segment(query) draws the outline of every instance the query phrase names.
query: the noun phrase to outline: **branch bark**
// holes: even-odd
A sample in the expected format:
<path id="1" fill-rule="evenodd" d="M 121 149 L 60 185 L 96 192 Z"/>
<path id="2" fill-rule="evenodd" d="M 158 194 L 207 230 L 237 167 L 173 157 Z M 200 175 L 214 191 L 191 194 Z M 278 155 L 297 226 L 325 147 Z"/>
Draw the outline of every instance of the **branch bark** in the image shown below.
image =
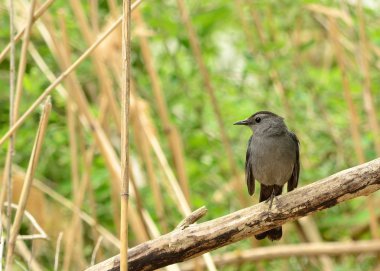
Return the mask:
<path id="1" fill-rule="evenodd" d="M 275 206 L 268 212 L 268 206 L 265 202 L 235 212 L 225 216 L 196 225 L 191 225 L 183 230 L 177 229 L 156 239 L 141 244 L 129 250 L 129 270 L 152 270 L 178 262 L 182 262 L 223 246 L 233 243 L 296 219 L 324 209 L 330 208 L 341 202 L 361 196 L 366 196 L 380 189 L 380 158 L 372 161 L 340 172 L 321 180 L 278 197 L 274 202 Z M 119 270 L 119 254 L 105 261 L 87 269 L 87 271 Z"/>

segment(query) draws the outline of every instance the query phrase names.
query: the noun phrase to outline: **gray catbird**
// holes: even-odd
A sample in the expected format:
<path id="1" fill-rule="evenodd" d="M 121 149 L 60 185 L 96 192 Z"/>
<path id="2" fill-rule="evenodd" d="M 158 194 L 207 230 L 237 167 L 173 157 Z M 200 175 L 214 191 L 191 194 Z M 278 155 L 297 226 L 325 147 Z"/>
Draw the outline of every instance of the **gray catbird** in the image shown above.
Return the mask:
<path id="1" fill-rule="evenodd" d="M 255 179 L 260 182 L 261 188 L 259 201 L 270 201 L 269 207 L 271 209 L 273 198 L 281 194 L 284 184 L 288 183 L 287 188 L 288 192 L 297 187 L 299 176 L 300 167 L 299 156 L 299 142 L 297 137 L 294 133 L 290 132 L 284 122 L 283 118 L 269 111 L 260 111 L 245 120 L 234 123 L 236 125 L 244 125 L 248 126 L 252 129 L 253 133 L 248 142 L 245 165 L 246 179 L 249 194 L 253 196 L 255 188 Z M 267 237 L 272 241 L 281 239 L 282 235 L 282 227 L 278 227 L 254 236 L 259 240 Z"/>

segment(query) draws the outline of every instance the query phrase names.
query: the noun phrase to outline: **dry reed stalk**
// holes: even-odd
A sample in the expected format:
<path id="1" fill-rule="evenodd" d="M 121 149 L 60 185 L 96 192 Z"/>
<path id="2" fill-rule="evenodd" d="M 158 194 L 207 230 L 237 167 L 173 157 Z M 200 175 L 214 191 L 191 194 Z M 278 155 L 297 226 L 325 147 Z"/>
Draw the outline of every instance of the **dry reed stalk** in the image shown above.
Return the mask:
<path id="1" fill-rule="evenodd" d="M 105 32 L 101 34 L 98 38 L 92 45 L 88 47 L 84 53 L 73 63 L 58 77 L 57 77 L 55 81 L 48 86 L 43 92 L 15 123 L 3 136 L 0 140 L 0 146 L 11 136 L 26 119 L 38 106 L 62 81 L 86 59 L 97 47 L 100 43 L 118 27 L 121 22 L 122 18 L 123 17 L 119 17 Z M 142 0 L 136 0 L 132 6 L 132 10 L 136 8 L 140 4 Z"/>
<path id="2" fill-rule="evenodd" d="M 8 204 L 7 209 L 7 215 L 6 230 L 7 232 L 6 243 L 9 244 L 9 234 L 11 230 L 11 221 L 12 213 L 11 209 L 12 197 L 12 167 L 14 151 L 14 136 L 11 136 L 9 140 L 3 179 L 3 184 L 1 193 L 0 198 L 0 219 L 2 216 L 3 205 L 5 198 L 5 193 L 7 190 L 7 200 Z M 10 1 L 9 5 L 10 21 L 10 28 L 11 50 L 10 59 L 9 82 L 10 86 L 9 95 L 9 124 L 10 128 L 13 125 L 15 112 L 14 108 L 15 86 L 15 56 L 16 58 L 15 52 L 14 29 L 14 8 L 13 1 Z M 0 223 L 1 232 L 0 236 L 3 237 L 2 223 Z M 3 258 L 1 253 L 1 259 Z"/>
<path id="3" fill-rule="evenodd" d="M 146 232 L 150 232 L 149 231 L 146 225 L 147 222 L 144 220 L 143 211 L 144 209 L 143 200 L 137 185 L 135 176 L 139 176 L 143 174 L 142 173 L 139 169 L 138 167 L 133 167 L 130 163 L 129 168 L 129 182 L 133 192 L 134 196 L 134 202 L 136 206 L 136 209 L 138 213 L 141 220 L 144 221 L 144 225 L 145 229 Z"/>
<path id="4" fill-rule="evenodd" d="M 335 18 L 328 17 L 329 25 L 329 33 L 335 52 L 341 75 L 342 84 L 343 88 L 344 98 L 348 106 L 349 112 L 349 116 L 350 120 L 349 122 L 351 135 L 353 140 L 356 157 L 359 163 L 365 163 L 365 157 L 363 148 L 361 144 L 361 137 L 359 129 L 359 115 L 352 98 L 351 93 L 349 81 L 347 75 L 347 70 L 345 64 L 344 52 L 342 47 L 340 46 L 339 39 L 340 34 L 338 30 L 337 25 Z M 367 198 L 367 207 L 369 211 L 370 215 L 370 227 L 373 238 L 379 238 L 378 230 L 379 226 L 377 222 L 375 209 L 372 196 Z"/>
<path id="5" fill-rule="evenodd" d="M 79 171 L 78 148 L 77 137 L 76 133 L 77 129 L 76 110 L 74 103 L 72 100 L 71 96 L 67 96 L 66 112 L 69 136 L 70 163 L 71 169 L 72 193 L 72 195 L 75 195 L 75 192 L 79 190 Z M 62 45 L 65 49 L 67 53 L 66 57 L 70 59 L 71 57 L 71 52 L 69 44 L 66 26 L 64 19 L 64 14 L 63 10 L 59 10 L 59 23 L 61 31 L 62 37 L 61 35 Z M 74 87 L 70 83 L 76 79 L 72 78 L 67 82 L 69 88 Z M 68 77 L 70 78 L 74 74 L 74 73 Z"/>
<path id="6" fill-rule="evenodd" d="M 65 245 L 65 252 L 62 270 L 70 270 L 72 260 L 73 252 L 78 252 L 78 245 L 77 247 L 78 242 L 78 229 L 81 228 L 79 211 L 84 201 L 87 190 L 88 185 L 90 181 L 90 175 L 91 177 L 90 170 L 91 166 L 90 161 L 93 155 L 93 148 L 91 150 L 83 153 L 84 166 L 84 170 L 81 183 L 74 195 L 74 205 L 78 208 L 75 208 L 68 230 Z M 80 251 L 83 248 L 79 248 Z"/>
<path id="7" fill-rule="evenodd" d="M 138 37 L 145 66 L 149 76 L 158 111 L 159 116 L 163 125 L 164 132 L 169 142 L 169 145 L 179 181 L 187 201 L 190 202 L 190 195 L 188 181 L 186 174 L 182 140 L 178 129 L 171 123 L 165 97 L 161 87 L 161 83 L 153 62 L 153 57 L 150 49 L 148 40 L 144 34 L 140 34 Z M 136 25 L 140 30 L 144 30 L 147 28 L 143 19 L 138 9 L 135 14 Z"/>
<path id="8" fill-rule="evenodd" d="M 292 59 L 294 67 L 298 70 L 300 67 L 300 66 L 302 59 L 300 54 L 298 53 L 302 51 L 301 45 L 302 43 L 301 39 L 302 35 L 303 19 L 303 17 L 300 15 L 296 17 L 295 28 L 292 32 L 291 37 L 292 45 L 293 49 L 296 53 L 297 54 L 295 58 Z"/>
<path id="9" fill-rule="evenodd" d="M 97 208 L 95 198 L 95 193 L 94 188 L 91 182 L 89 182 L 88 191 L 89 212 L 92 217 L 93 217 L 95 224 L 91 229 L 91 233 L 93 242 L 94 242 L 100 238 L 103 240 L 105 238 L 97 231 L 96 227 L 100 224 L 99 223 L 97 216 Z M 95 261 L 99 261 L 100 259 L 104 257 L 104 252 L 101 246 L 97 250 L 95 257 Z M 96 247 L 96 243 L 95 246 L 93 247 Z"/>
<path id="10" fill-rule="evenodd" d="M 11 49 L 12 44 L 11 46 L 12 41 L 16 42 L 19 41 L 24 34 L 27 26 L 23 26 L 19 31 L 19 32 L 11 41 L 3 50 L 0 54 L 0 63 L 2 62 L 6 55 Z M 45 3 L 40 6 L 34 14 L 32 20 L 33 22 L 37 20 L 50 6 L 54 1 L 55 0 L 47 0 Z M 11 1 L 12 3 L 13 5 L 13 1 Z"/>
<path id="11" fill-rule="evenodd" d="M 191 209 L 186 199 L 172 170 L 169 165 L 164 153 L 155 135 L 153 135 L 150 131 L 145 128 L 148 124 L 146 118 L 141 118 L 140 120 L 142 124 L 143 131 L 147 140 L 149 144 L 152 148 L 157 157 L 159 163 L 166 177 L 164 182 L 169 192 L 170 190 L 170 195 L 175 201 L 178 206 L 180 212 L 185 216 L 189 215 L 191 213 Z"/>
<path id="12" fill-rule="evenodd" d="M 161 191 L 154 171 L 152 159 L 150 155 L 147 143 L 146 134 L 140 132 L 145 128 L 153 126 L 150 120 L 147 116 L 146 110 L 142 109 L 140 104 L 142 103 L 140 98 L 136 97 L 136 93 L 134 89 L 133 81 L 131 81 L 131 99 L 133 102 L 133 107 L 132 124 L 134 125 L 135 139 L 140 143 L 136 143 L 139 147 L 142 157 L 142 159 L 146 162 L 149 182 L 151 186 L 153 191 L 153 195 L 155 202 L 155 206 L 157 210 L 159 218 L 161 224 L 163 229 L 168 229 L 166 222 L 164 213 L 164 203 L 162 199 Z M 150 234 L 154 239 L 160 236 L 160 233 L 153 221 L 146 211 L 143 211 L 144 220 L 149 230 Z M 167 270 L 174 271 L 179 270 L 178 265 L 174 265 L 166 267 Z M 142 118 L 146 119 L 145 125 L 144 127 L 140 120 Z"/>
<path id="13" fill-rule="evenodd" d="M 99 33 L 99 20 L 98 3 L 99 5 L 98 0 L 90 0 L 90 16 L 91 28 L 94 32 L 95 34 Z"/>
<path id="14" fill-rule="evenodd" d="M 303 217 L 297 221 L 302 229 L 308 242 L 311 243 L 322 243 L 323 241 L 317 226 L 314 220 L 310 217 Z M 335 270 L 334 269 L 334 265 L 332 260 L 329 256 L 325 255 L 323 255 L 318 257 L 319 260 L 322 266 L 321 265 L 322 270 L 329 271 Z"/>
<path id="15" fill-rule="evenodd" d="M 120 271 L 128 271 L 128 211 L 129 189 L 130 168 L 129 155 L 129 121 L 130 99 L 130 90 L 131 64 L 131 0 L 123 0 L 123 10 L 122 33 L 122 78 L 121 101 L 121 173 L 121 193 L 120 197 L 121 203 L 121 213 L 120 236 L 121 245 L 120 250 Z"/>
<path id="16" fill-rule="evenodd" d="M 96 258 L 96 256 L 100 248 L 102 240 L 104 239 L 102 238 L 104 237 L 100 236 L 97 241 L 92 254 L 91 259 L 91 263 L 90 261 L 91 266 L 95 264 L 97 256 Z"/>
<path id="17" fill-rule="evenodd" d="M 108 6 L 110 10 L 111 15 L 113 16 L 111 17 L 117 18 L 118 14 L 119 14 L 116 1 L 114 0 L 107 0 Z"/>
<path id="18" fill-rule="evenodd" d="M 112 82 L 104 64 L 104 56 L 99 55 L 99 51 L 95 51 L 91 56 L 92 62 L 93 62 L 98 81 L 101 89 L 101 92 L 105 93 L 109 101 L 110 110 L 112 114 L 115 123 L 119 132 L 121 129 L 121 118 L 120 107 L 115 100 L 115 96 L 113 92 Z M 74 0 L 70 0 L 70 3 L 80 30 L 88 46 L 90 46 L 96 39 L 89 25 L 82 5 L 80 1 Z"/>
<path id="19" fill-rule="evenodd" d="M 62 237 L 63 237 L 63 232 L 60 232 L 57 239 L 56 245 L 56 249 L 54 261 L 54 271 L 58 271 L 59 261 L 60 250 Z"/>
<path id="20" fill-rule="evenodd" d="M 99 239 L 99 238 L 103 239 L 103 236 L 100 235 L 96 229 L 96 226 L 99 224 L 97 220 L 97 216 L 95 194 L 94 189 L 91 182 L 89 182 L 88 185 L 88 192 L 87 190 L 90 210 L 90 212 L 94 218 L 95 226 L 91 227 L 92 231 L 92 237 L 94 241 Z M 99 121 L 103 126 L 106 122 L 107 108 L 107 99 L 101 99 L 100 103 L 99 116 Z M 96 259 L 95 260 L 102 257 L 103 255 L 102 246 L 97 249 L 96 255 Z M 89 164 L 92 165 L 94 156 L 93 156 L 89 158 Z M 92 149 L 96 147 L 96 145 L 92 144 L 90 148 Z M 83 128 L 79 131 L 83 132 Z M 85 138 L 83 135 L 81 138 Z M 84 146 L 84 141 L 83 144 L 80 144 Z M 95 244 L 95 248 L 96 246 L 98 244 Z"/>
<path id="21" fill-rule="evenodd" d="M 18 117 L 18 115 L 19 107 L 21 99 L 23 86 L 23 80 L 26 66 L 27 62 L 27 52 L 30 38 L 31 30 L 33 23 L 33 19 L 34 9 L 36 4 L 36 0 L 32 0 L 30 6 L 29 11 L 28 18 L 23 38 L 23 41 L 20 55 L 20 59 L 18 67 L 16 87 L 15 93 L 14 108 L 13 116 L 16 121 Z"/>
<path id="22" fill-rule="evenodd" d="M 76 130 L 77 128 L 76 111 L 74 108 L 74 106 L 70 100 L 72 98 L 69 98 L 67 102 L 66 109 L 67 121 L 69 133 L 69 139 L 70 159 L 71 171 L 72 191 L 73 196 L 77 190 L 78 192 L 79 182 L 79 168 L 78 151 Z"/>
<path id="23" fill-rule="evenodd" d="M 268 260 L 275 260 L 280 258 L 303 257 L 325 256 L 323 255 L 335 256 L 355 254 L 373 254 L 380 251 L 380 241 L 367 241 L 345 242 L 334 242 L 312 243 L 307 243 L 284 245 L 271 246 L 246 250 L 242 251 L 229 252 L 219 255 L 214 256 L 216 265 L 222 267 L 229 265 L 243 264 L 247 262 L 247 264 L 259 261 Z M 193 266 L 189 264 L 184 264 L 180 266 L 182 271 L 187 271 L 192 270 Z"/>
<path id="24" fill-rule="evenodd" d="M 17 240 L 16 245 L 16 250 L 19 255 L 24 259 L 24 261 L 28 263 L 28 268 L 33 271 L 42 271 L 44 270 L 36 260 L 34 259 L 32 254 L 27 245 L 23 241 L 19 240 Z"/>
<path id="25" fill-rule="evenodd" d="M 186 29 L 188 36 L 192 52 L 199 68 L 201 76 L 203 80 L 204 86 L 209 96 L 211 103 L 219 128 L 221 135 L 221 139 L 224 147 L 226 151 L 226 154 L 232 175 L 233 179 L 234 187 L 238 194 L 238 197 L 241 202 L 242 206 L 247 206 L 247 197 L 242 188 L 240 184 L 240 177 L 235 161 L 233 157 L 233 153 L 232 149 L 223 121 L 222 116 L 211 80 L 209 72 L 204 62 L 198 38 L 195 31 L 190 19 L 188 10 L 187 9 L 184 0 L 177 0 L 178 7 L 180 12 L 181 19 Z"/>
<path id="26" fill-rule="evenodd" d="M 284 113 L 286 118 L 289 119 L 293 116 L 289 103 L 289 102 L 286 96 L 286 91 L 280 79 L 280 77 L 277 70 L 273 68 L 269 70 L 269 74 L 274 86 L 274 88 L 277 92 L 280 98 L 282 104 L 284 108 Z M 264 29 L 262 25 L 259 17 L 255 10 L 255 8 L 251 6 L 253 4 L 250 4 L 249 9 L 257 31 L 261 45 L 264 46 L 267 42 L 267 41 L 264 35 Z M 263 52 L 263 55 L 268 63 L 274 58 L 273 54 Z"/>
<path id="27" fill-rule="evenodd" d="M 46 77 L 50 83 L 54 82 L 57 78 L 50 69 L 42 57 L 37 50 L 32 42 L 30 42 L 29 47 L 29 52 L 32 57 L 34 61 L 42 72 Z M 67 99 L 67 90 L 62 86 L 64 85 L 59 84 L 56 88 L 58 92 L 58 93 L 63 99 Z"/>
<path id="28" fill-rule="evenodd" d="M 20 197 L 16 214 L 11 230 L 9 240 L 7 251 L 6 262 L 6 270 L 11 270 L 13 256 L 16 240 L 21 224 L 23 215 L 26 205 L 33 179 L 34 174 L 38 161 L 48 122 L 48 118 L 51 110 L 51 106 L 50 97 L 48 97 L 45 102 L 39 125 L 37 132 L 30 159 L 27 172 L 26 173 L 22 190 Z"/>
<path id="29" fill-rule="evenodd" d="M 356 226 L 351 230 L 351 234 L 350 235 L 353 240 L 360 240 L 360 239 L 364 233 L 365 234 L 369 229 L 369 227 L 368 223 L 364 223 L 366 224 L 363 224 Z M 377 216 L 377 220 L 379 224 L 380 222 L 380 216 Z"/>
<path id="30" fill-rule="evenodd" d="M 243 30 L 247 43 L 248 48 L 250 53 L 253 55 L 254 55 L 254 40 L 251 29 L 249 29 L 249 23 L 246 19 L 246 17 L 244 14 L 244 0 L 235 0 L 235 8 L 236 6 L 238 16 Z"/>
<path id="31" fill-rule="evenodd" d="M 349 14 L 342 10 L 337 9 L 335 8 L 329 7 L 319 4 L 309 4 L 307 5 L 306 6 L 306 10 L 307 9 L 314 12 L 325 15 L 328 17 L 340 19 L 345 22 L 348 26 L 352 26 L 353 25 L 353 21 Z"/>
<path id="32" fill-rule="evenodd" d="M 149 185 L 153 193 L 154 204 L 157 214 L 159 222 L 164 233 L 168 232 L 168 227 L 167 222 L 165 218 L 165 211 L 163 197 L 161 191 L 154 168 L 150 150 L 147 144 L 147 140 L 145 134 L 141 132 L 143 128 L 139 117 L 136 117 L 134 120 L 132 119 L 133 130 L 135 135 L 134 138 L 142 159 L 146 166 L 146 168 Z M 140 102 L 139 98 L 134 98 L 135 102 L 135 115 L 140 114 L 141 109 Z"/>
<path id="33" fill-rule="evenodd" d="M 345 65 L 345 59 L 343 53 L 343 49 L 340 45 L 339 40 L 339 33 L 337 28 L 335 19 L 330 17 L 327 19 L 329 20 L 330 30 L 329 32 L 333 47 L 335 51 L 337 61 L 340 69 L 343 89 L 344 98 L 348 106 L 349 111 L 350 125 L 350 130 L 354 143 L 354 147 L 357 159 L 360 163 L 364 163 L 365 159 L 364 152 L 360 142 L 360 138 L 358 112 L 355 106 L 352 98 L 351 93 L 349 82 L 347 75 L 347 71 Z"/>
<path id="34" fill-rule="evenodd" d="M 366 24 L 363 12 L 362 1 L 358 0 L 357 3 L 357 10 L 359 21 L 359 33 L 360 39 L 359 43 L 360 53 L 360 65 L 364 83 L 363 94 L 364 108 L 367 114 L 372 133 L 373 133 L 374 142 L 377 155 L 380 156 L 380 129 L 378 123 L 377 117 L 371 90 L 372 86 L 370 72 L 370 62 L 369 64 L 370 56 L 370 50 L 366 33 Z"/>
<path id="35" fill-rule="evenodd" d="M 335 125 L 334 125 L 330 115 L 329 114 L 324 103 L 320 101 L 318 97 L 313 97 L 313 99 L 316 105 L 323 117 L 323 119 L 326 123 L 326 126 L 332 140 L 333 140 L 336 147 L 337 165 L 342 165 L 345 160 L 345 153 L 343 144 L 341 139 L 341 135 L 339 134 L 338 130 Z"/>
<path id="36" fill-rule="evenodd" d="M 160 146 L 156 137 L 145 128 L 149 126 L 146 122 L 146 118 L 141 118 L 140 120 L 146 137 L 149 143 L 154 151 L 156 155 L 160 165 L 163 171 L 166 176 L 165 180 L 167 181 L 165 183 L 170 194 L 176 202 L 178 206 L 179 211 L 185 216 L 191 215 L 191 210 L 187 201 L 186 200 L 177 180 L 176 180 L 175 176 L 170 167 L 166 159 L 165 155 Z M 211 256 L 209 253 L 207 253 L 201 256 L 205 259 L 204 260 L 206 265 L 209 270 L 216 270 L 216 269 Z M 139 114 L 139 116 L 143 114 Z"/>
<path id="37" fill-rule="evenodd" d="M 83 136 L 81 127 L 77 127 L 76 112 L 74 102 L 70 96 L 68 96 L 66 107 L 67 115 L 67 121 L 69 132 L 69 143 L 71 170 L 72 194 L 75 203 L 78 203 L 77 207 L 80 209 L 82 204 L 76 200 L 81 198 L 80 192 L 82 192 L 79 185 L 80 182 L 79 177 L 80 173 L 79 168 L 80 163 L 78 158 L 79 153 L 86 154 L 83 145 L 83 139 L 80 143 L 81 148 L 79 152 L 77 133 L 81 136 Z M 80 219 L 78 212 L 73 212 L 72 222 L 66 231 L 65 246 L 65 254 L 63 266 L 63 270 L 68 270 L 71 263 L 71 257 L 75 249 L 75 257 L 79 259 L 78 262 L 83 262 L 84 256 L 82 252 L 83 239 L 82 238 L 82 225 L 79 223 Z M 63 10 L 59 10 L 58 14 L 58 18 L 61 31 L 61 40 L 60 45 L 63 47 L 59 50 L 57 42 L 53 37 L 53 42 L 55 45 L 56 51 L 60 50 L 67 59 L 71 59 L 71 52 L 69 44 L 69 40 L 65 23 Z M 80 82 L 75 82 L 76 78 L 74 78 L 75 72 L 68 77 L 68 89 L 76 89 L 75 84 Z M 86 165 L 82 168 L 85 172 L 82 178 L 89 178 L 90 174 L 88 171 L 92 163 L 87 164 L 83 163 Z M 63 63 L 64 68 L 68 67 Z M 75 245 L 74 247 L 73 241 L 75 239 Z M 91 158 L 94 155 L 90 154 Z"/>

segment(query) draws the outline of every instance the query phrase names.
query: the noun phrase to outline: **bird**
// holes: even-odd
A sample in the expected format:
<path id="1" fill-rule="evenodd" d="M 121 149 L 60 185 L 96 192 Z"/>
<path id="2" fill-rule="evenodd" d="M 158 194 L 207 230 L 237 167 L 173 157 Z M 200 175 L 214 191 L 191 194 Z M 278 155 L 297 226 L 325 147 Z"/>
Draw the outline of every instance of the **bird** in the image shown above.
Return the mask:
<path id="1" fill-rule="evenodd" d="M 271 209 L 274 197 L 282 194 L 283 187 L 287 182 L 287 191 L 289 192 L 293 190 L 297 187 L 300 173 L 300 166 L 299 141 L 296 135 L 287 128 L 283 118 L 276 114 L 269 111 L 260 111 L 255 113 L 247 119 L 234 123 L 234 125 L 242 125 L 247 126 L 251 129 L 253 133 L 249 139 L 246 153 L 245 170 L 245 177 L 249 195 L 253 196 L 255 189 L 255 179 L 260 183 L 260 193 L 259 202 L 269 201 L 269 210 Z M 267 237 L 270 241 L 280 240 L 282 236 L 282 227 L 280 226 L 254 236 L 257 240 L 261 240 Z"/>

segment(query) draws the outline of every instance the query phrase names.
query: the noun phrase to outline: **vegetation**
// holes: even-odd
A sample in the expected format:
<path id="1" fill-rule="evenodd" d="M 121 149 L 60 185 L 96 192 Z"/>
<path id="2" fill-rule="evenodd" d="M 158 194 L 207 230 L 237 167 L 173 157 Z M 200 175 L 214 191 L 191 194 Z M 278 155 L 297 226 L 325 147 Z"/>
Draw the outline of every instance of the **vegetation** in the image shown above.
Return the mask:
<path id="1" fill-rule="evenodd" d="M 132 73 L 130 148 L 131 188 L 129 245 L 133 246 L 173 230 L 188 212 L 205 205 L 208 210 L 207 221 L 257 203 L 259 196 L 248 197 L 244 179 L 244 164 L 246 145 L 251 131 L 231 124 L 261 110 L 269 110 L 285 117 L 287 123 L 301 141 L 301 168 L 300 187 L 347 168 L 380 157 L 380 116 L 379 63 L 380 51 L 379 4 L 374 1 L 280 1 L 248 1 L 240 0 L 178 1 L 144 1 L 132 11 Z M 33 270 L 53 270 L 55 259 L 59 265 L 58 270 L 78 270 L 90 266 L 92 255 L 97 263 L 118 253 L 117 239 L 120 222 L 120 182 L 119 178 L 120 130 L 121 25 L 112 33 L 51 92 L 52 108 L 26 209 L 30 212 L 48 235 L 50 240 L 24 241 L 27 250 L 33 254 L 32 261 L 16 246 L 15 268 L 29 268 Z M 27 55 L 22 55 L 23 39 L 15 44 L 16 79 L 20 74 L 20 60 L 26 59 L 25 73 L 21 79 L 20 105 L 11 104 L 20 117 L 45 90 L 100 37 L 105 33 L 121 14 L 122 1 L 49 1 L 50 5 L 32 26 Z M 286 224 L 282 245 L 309 242 L 379 239 L 379 193 L 369 197 L 355 199 L 294 223 Z M 348 256 L 295 257 L 239 263 L 224 266 L 219 270 L 372 270 L 380 267 L 378 260 L 374 255 Z M 38 107 L 25 120 L 14 135 L 13 176 L 13 201 L 17 203 L 28 166 L 42 110 Z M 10 102 L 10 53 L 4 53 L 10 39 L 10 13 L 9 0 L 0 3 L 0 82 L 0 138 L 9 131 Z M 260 246 L 277 246 L 271 242 L 248 239 L 211 252 L 218 260 L 226 253 L 243 251 Z M 7 199 L 7 161 L 9 144 L 7 139 L 0 147 L 0 165 L 2 169 L 1 204 Z M 31 3 L 14 1 L 15 27 L 18 34 L 27 21 Z M 24 217 L 20 232 L 27 235 L 36 231 Z M 7 206 L 1 210 L 4 216 L 3 235 L 7 239 Z M 195 268 L 204 258 L 200 257 L 179 268 Z M 91 222 L 82 220 L 75 205 L 88 215 Z M 34 11 L 39 9 L 44 2 L 39 0 Z"/>

